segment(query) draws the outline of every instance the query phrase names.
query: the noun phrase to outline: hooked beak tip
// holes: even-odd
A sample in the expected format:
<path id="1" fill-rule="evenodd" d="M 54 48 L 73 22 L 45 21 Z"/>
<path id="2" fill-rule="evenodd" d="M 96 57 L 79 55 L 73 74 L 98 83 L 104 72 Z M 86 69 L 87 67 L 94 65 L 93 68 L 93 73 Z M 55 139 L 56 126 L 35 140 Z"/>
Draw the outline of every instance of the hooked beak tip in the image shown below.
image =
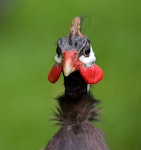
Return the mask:
<path id="1" fill-rule="evenodd" d="M 68 69 L 67 67 L 67 70 L 63 68 L 64 77 L 65 75 L 66 77 L 70 75 L 71 73 L 75 71 L 75 69 L 73 68 Z"/>

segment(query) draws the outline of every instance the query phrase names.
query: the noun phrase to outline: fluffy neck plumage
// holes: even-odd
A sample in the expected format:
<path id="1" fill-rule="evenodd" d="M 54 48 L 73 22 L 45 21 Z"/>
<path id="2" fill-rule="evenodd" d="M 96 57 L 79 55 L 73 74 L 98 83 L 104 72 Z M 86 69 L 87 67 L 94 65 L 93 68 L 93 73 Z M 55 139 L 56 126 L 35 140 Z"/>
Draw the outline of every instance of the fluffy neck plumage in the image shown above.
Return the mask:
<path id="1" fill-rule="evenodd" d="M 86 83 L 78 71 L 77 71 L 67 76 L 69 77 L 64 77 L 65 92 L 64 95 L 59 97 L 58 100 L 59 107 L 58 108 L 58 112 L 54 115 L 58 118 L 55 119 L 59 120 L 59 124 L 66 123 L 66 124 L 70 123 L 72 124 L 79 125 L 86 121 L 89 121 L 96 120 L 97 114 L 98 109 L 94 107 L 96 106 L 96 105 L 99 101 L 92 97 L 92 96 L 88 90 L 87 92 L 87 85 Z"/>
<path id="2" fill-rule="evenodd" d="M 58 110 L 55 114 L 55 117 L 58 122 L 61 126 L 61 127 L 58 132 L 57 132 L 44 150 L 108 150 L 108 148 L 104 140 L 104 138 L 102 132 L 96 127 L 92 125 L 91 121 L 97 120 L 97 115 L 98 109 L 95 107 L 99 101 L 93 98 L 89 92 L 87 92 L 87 85 L 81 76 L 79 72 L 74 72 L 69 76 L 64 78 L 65 91 L 64 95 L 57 98 L 58 102 Z"/>

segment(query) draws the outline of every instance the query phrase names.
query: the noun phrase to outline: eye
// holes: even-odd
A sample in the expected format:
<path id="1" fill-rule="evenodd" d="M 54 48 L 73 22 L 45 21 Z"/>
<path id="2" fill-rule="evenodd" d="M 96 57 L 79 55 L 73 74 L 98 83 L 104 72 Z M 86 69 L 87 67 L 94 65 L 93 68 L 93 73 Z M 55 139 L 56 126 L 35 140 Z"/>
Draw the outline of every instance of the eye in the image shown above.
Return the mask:
<path id="1" fill-rule="evenodd" d="M 60 48 L 58 47 L 57 46 L 56 51 L 56 52 L 59 57 L 62 53 Z"/>
<path id="2" fill-rule="evenodd" d="M 87 57 L 89 57 L 90 53 L 90 47 L 85 47 L 83 50 L 83 55 Z"/>

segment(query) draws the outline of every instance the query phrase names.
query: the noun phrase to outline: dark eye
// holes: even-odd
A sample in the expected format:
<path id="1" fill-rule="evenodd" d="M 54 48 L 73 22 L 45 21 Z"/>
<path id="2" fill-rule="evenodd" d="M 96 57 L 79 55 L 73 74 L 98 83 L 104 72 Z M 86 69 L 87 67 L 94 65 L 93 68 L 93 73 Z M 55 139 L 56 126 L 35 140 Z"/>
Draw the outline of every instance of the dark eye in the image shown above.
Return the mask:
<path id="1" fill-rule="evenodd" d="M 57 46 L 56 52 L 59 57 L 62 53 L 61 54 L 61 49 L 58 47 Z"/>
<path id="2" fill-rule="evenodd" d="M 83 51 L 83 55 L 87 57 L 90 55 L 90 47 L 85 47 Z"/>

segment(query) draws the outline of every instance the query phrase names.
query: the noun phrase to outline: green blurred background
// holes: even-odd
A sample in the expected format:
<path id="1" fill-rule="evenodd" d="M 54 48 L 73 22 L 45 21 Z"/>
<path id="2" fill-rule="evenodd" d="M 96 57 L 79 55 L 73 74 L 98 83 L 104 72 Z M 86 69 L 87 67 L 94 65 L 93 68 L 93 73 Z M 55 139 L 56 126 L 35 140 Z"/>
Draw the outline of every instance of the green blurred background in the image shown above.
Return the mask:
<path id="1" fill-rule="evenodd" d="M 137 150 L 141 149 L 141 92 L 140 84 L 141 72 L 141 19 L 141 2 L 134 0 L 120 0 L 116 1 L 110 0 L 73 0 L 69 1 L 63 0 L 53 0 L 49 1 L 45 0 L 6 0 L 4 1 L 0 0 L 0 150 L 38 150 L 46 145 L 46 144 L 58 129 L 50 120 L 52 117 L 52 113 L 56 106 L 55 97 L 63 92 L 63 77 L 56 84 L 52 84 L 47 81 L 47 74 L 53 63 L 53 58 L 55 54 L 56 43 L 59 38 L 68 34 L 71 21 L 75 16 L 86 16 L 83 26 L 83 31 L 90 39 L 97 57 L 97 64 L 101 66 L 105 74 L 103 81 L 96 85 L 91 90 L 95 97 L 102 100 L 101 109 L 101 122 L 96 124 L 105 132 L 106 138 L 111 150 Z"/>

